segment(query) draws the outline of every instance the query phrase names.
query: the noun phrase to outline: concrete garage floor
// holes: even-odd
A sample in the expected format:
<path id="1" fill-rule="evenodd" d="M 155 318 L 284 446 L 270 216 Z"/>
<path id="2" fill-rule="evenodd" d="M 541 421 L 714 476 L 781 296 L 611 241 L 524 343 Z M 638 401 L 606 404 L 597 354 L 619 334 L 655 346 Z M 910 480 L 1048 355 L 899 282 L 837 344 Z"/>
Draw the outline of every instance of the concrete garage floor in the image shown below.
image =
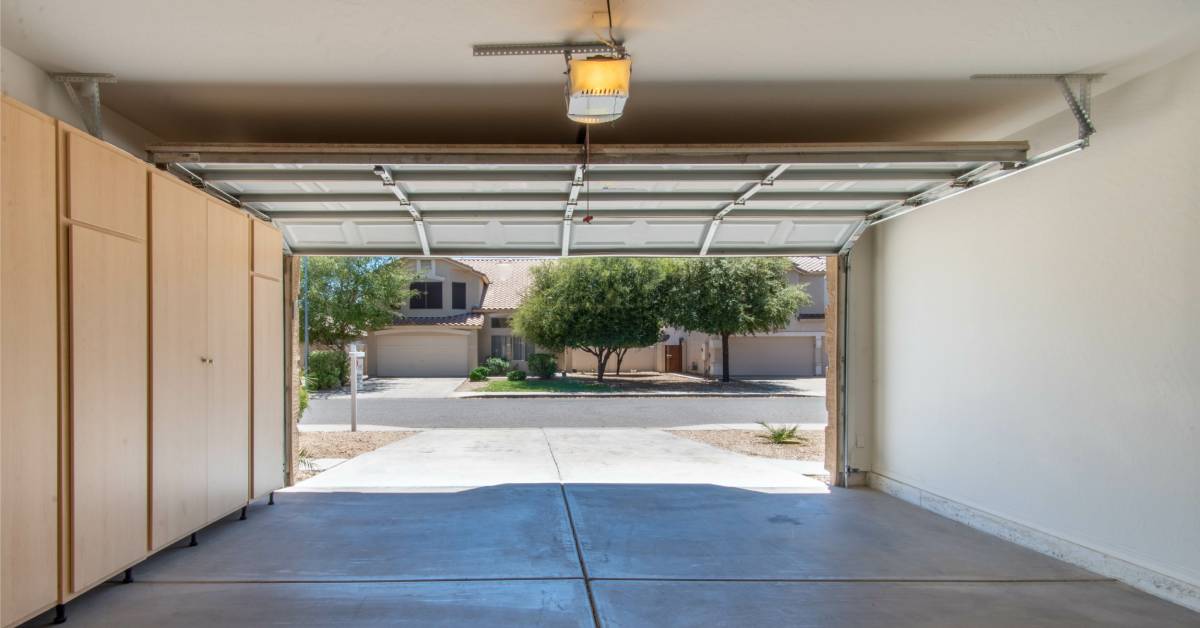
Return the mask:
<path id="1" fill-rule="evenodd" d="M 740 456 L 648 430 L 488 430 L 489 434 L 438 434 L 422 443 L 420 434 L 341 465 L 358 474 L 342 477 L 373 485 L 353 490 L 327 484 L 277 493 L 275 506 L 253 503 L 246 522 L 230 517 L 200 532 L 198 547 L 172 546 L 136 568 L 134 584 L 105 586 L 69 604 L 72 626 L 670 626 L 1195 626 L 1200 616 L 1112 581 L 937 516 L 889 496 L 865 489 L 826 491 L 775 467 L 757 467 Z M 747 480 L 770 488 L 753 490 L 728 485 Z M 415 485 L 444 475 L 449 481 L 425 487 Z M 398 486 L 383 487 L 388 465 Z M 438 448 L 458 444 L 439 461 Z"/>

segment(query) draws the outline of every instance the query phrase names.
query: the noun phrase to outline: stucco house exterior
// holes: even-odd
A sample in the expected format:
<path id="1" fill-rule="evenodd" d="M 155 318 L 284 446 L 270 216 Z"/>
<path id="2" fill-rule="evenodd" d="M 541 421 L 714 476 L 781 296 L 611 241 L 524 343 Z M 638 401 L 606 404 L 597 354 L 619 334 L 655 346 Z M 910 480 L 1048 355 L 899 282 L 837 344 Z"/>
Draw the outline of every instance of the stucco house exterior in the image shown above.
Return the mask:
<path id="1" fill-rule="evenodd" d="M 418 278 L 413 285 L 420 293 L 398 312 L 392 326 L 367 335 L 367 374 L 373 377 L 461 377 L 492 355 L 503 357 L 522 370 L 527 368 L 526 358 L 537 349 L 511 330 L 511 318 L 532 282 L 532 267 L 549 261 L 545 258 L 460 258 L 412 260 Z M 825 259 L 821 257 L 791 257 L 790 283 L 805 284 L 812 299 L 784 329 L 770 334 L 731 337 L 730 344 L 732 376 L 804 377 L 825 375 Z M 629 350 L 623 362 L 622 371 L 678 371 L 714 376 L 721 375 L 721 338 L 669 328 L 664 333 L 665 340 L 651 347 Z M 595 357 L 580 350 L 569 350 L 558 358 L 563 370 L 594 371 Z"/>

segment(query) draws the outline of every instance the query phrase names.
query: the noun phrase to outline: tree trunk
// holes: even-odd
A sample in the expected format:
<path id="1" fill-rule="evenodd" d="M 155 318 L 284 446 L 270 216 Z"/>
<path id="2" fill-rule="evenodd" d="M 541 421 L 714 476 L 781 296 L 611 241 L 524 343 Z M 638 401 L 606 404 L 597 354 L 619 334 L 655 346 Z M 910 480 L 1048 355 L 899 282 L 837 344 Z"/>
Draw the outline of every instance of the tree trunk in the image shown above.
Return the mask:
<path id="1" fill-rule="evenodd" d="M 604 374 L 608 360 L 611 355 L 611 352 L 602 350 L 597 355 L 597 381 L 600 382 L 604 381 Z"/>
<path id="2" fill-rule="evenodd" d="M 615 373 L 616 376 L 620 376 L 623 360 L 628 349 L 627 348 L 623 348 L 616 351 L 616 355 L 617 359 Z"/>
<path id="3" fill-rule="evenodd" d="M 721 334 L 722 344 L 722 382 L 731 382 L 730 375 L 729 340 L 729 334 L 726 333 Z"/>

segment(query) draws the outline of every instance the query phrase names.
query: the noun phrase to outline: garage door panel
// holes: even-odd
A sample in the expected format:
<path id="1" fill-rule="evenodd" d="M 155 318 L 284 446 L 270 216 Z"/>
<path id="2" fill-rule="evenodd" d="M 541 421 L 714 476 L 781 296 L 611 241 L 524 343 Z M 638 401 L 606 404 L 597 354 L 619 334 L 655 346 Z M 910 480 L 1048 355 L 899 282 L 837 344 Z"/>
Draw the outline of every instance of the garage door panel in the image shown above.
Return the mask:
<path id="1" fill-rule="evenodd" d="M 443 334 L 404 334 L 389 336 L 379 336 L 377 343 L 377 374 L 381 377 L 465 377 L 469 369 L 468 336 Z"/>
<path id="2" fill-rule="evenodd" d="M 815 339 L 810 336 L 759 336 L 755 337 L 735 337 L 730 339 L 730 371 L 733 376 L 756 376 L 805 377 L 815 376 Z"/>

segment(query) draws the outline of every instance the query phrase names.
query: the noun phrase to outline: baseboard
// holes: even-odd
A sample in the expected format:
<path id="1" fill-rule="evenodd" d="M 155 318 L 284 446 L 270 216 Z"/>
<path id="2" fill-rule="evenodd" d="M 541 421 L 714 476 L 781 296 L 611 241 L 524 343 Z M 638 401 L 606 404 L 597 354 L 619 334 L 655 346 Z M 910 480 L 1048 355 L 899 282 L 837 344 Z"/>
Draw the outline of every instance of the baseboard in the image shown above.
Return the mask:
<path id="1" fill-rule="evenodd" d="M 1009 520 L 874 472 L 870 472 L 868 483 L 870 487 L 945 517 L 1027 548 L 1119 581 L 1156 596 L 1196 611 L 1200 611 L 1200 586 L 1175 578 Z"/>

